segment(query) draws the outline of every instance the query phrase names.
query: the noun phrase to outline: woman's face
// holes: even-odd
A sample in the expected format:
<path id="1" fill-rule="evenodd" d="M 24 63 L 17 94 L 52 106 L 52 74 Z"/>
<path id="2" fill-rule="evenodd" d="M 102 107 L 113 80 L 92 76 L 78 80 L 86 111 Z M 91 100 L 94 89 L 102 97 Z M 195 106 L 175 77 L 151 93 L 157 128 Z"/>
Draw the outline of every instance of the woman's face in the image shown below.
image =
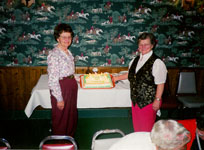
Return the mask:
<path id="1" fill-rule="evenodd" d="M 62 32 L 60 35 L 60 36 L 57 40 L 60 47 L 65 48 L 67 48 L 71 45 L 72 41 L 72 37 L 70 32 Z"/>
<path id="2" fill-rule="evenodd" d="M 149 38 L 143 40 L 139 40 L 139 45 L 138 43 L 139 51 L 142 55 L 144 55 L 151 51 L 153 47 L 153 44 L 152 46 L 151 42 Z"/>

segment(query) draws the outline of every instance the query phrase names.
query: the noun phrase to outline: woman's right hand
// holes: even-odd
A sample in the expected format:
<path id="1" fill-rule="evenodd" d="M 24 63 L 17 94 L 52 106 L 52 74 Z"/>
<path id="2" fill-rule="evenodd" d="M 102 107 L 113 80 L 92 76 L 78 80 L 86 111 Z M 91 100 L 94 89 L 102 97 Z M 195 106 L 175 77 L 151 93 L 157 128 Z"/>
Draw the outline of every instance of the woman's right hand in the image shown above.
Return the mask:
<path id="1" fill-rule="evenodd" d="M 112 80 L 115 84 L 116 80 L 116 77 L 114 76 L 113 75 Z"/>
<path id="2" fill-rule="evenodd" d="M 121 75 L 115 76 L 113 76 L 112 80 L 115 82 L 120 80 L 124 80 L 128 78 L 128 73 L 126 73 Z"/>
<path id="3" fill-rule="evenodd" d="M 62 100 L 63 101 L 58 101 L 57 104 L 58 109 L 63 110 L 64 108 L 64 101 Z"/>

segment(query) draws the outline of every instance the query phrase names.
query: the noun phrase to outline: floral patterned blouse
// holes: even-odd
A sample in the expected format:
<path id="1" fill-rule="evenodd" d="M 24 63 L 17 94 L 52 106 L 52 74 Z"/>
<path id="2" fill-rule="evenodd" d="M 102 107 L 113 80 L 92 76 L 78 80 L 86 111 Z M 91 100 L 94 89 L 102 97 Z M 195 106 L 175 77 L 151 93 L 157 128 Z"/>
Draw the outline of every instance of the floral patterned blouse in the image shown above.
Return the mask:
<path id="1" fill-rule="evenodd" d="M 68 51 L 68 55 L 57 47 L 55 47 L 49 54 L 47 58 L 48 70 L 47 68 L 48 74 L 48 84 L 50 91 L 51 89 L 51 94 L 58 100 L 56 101 L 61 101 L 63 100 L 61 92 L 60 83 L 59 85 L 59 80 L 60 80 L 64 77 L 69 76 L 75 73 L 75 71 L 74 58 L 69 50 Z"/>

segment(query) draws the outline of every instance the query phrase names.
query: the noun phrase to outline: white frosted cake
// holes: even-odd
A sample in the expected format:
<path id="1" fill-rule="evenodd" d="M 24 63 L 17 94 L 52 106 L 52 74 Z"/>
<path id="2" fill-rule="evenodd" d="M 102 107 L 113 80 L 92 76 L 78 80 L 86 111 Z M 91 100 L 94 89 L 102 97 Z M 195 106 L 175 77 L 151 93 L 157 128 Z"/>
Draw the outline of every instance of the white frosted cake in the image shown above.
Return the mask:
<path id="1" fill-rule="evenodd" d="M 106 73 L 102 73 L 100 74 L 86 74 L 82 75 L 80 79 L 81 81 L 81 87 L 84 88 L 88 88 L 86 89 L 91 88 L 112 88 L 113 86 L 113 84 L 110 74 Z"/>

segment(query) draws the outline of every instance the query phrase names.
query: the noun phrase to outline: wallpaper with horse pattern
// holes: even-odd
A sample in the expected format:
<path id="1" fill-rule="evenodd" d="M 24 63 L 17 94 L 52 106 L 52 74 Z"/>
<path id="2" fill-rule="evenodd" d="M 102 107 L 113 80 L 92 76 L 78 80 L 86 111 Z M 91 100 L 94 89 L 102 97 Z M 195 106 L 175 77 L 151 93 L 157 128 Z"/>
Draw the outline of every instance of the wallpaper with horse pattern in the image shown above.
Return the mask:
<path id="1" fill-rule="evenodd" d="M 75 58 L 76 66 L 128 66 L 131 59 L 135 57 L 138 53 L 137 36 L 143 32 L 153 32 L 157 39 L 157 45 L 154 51 L 165 62 L 167 66 L 204 67 L 204 2 L 201 0 L 2 0 L 0 3 L 0 66 L 46 66 L 47 56 L 49 52 L 56 44 L 53 35 L 53 30 L 56 25 L 60 23 L 66 23 L 70 24 L 74 31 L 75 35 L 72 46 L 69 48 Z"/>

